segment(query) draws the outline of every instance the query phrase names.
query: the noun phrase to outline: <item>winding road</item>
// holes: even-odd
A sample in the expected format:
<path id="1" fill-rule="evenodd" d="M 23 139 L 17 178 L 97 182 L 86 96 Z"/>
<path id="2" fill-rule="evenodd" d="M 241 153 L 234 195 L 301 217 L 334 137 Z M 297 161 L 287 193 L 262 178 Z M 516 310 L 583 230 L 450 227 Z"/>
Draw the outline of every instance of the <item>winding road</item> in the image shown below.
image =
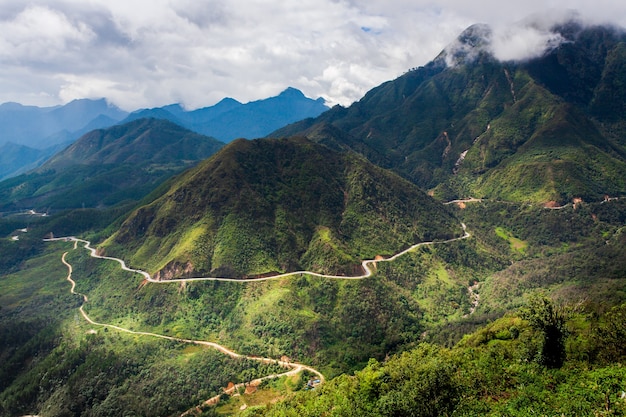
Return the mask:
<path id="1" fill-rule="evenodd" d="M 185 278 L 166 280 L 156 280 L 146 271 L 130 268 L 126 264 L 124 260 L 113 257 L 98 255 L 97 250 L 91 246 L 91 242 L 86 240 L 77 238 L 73 236 L 43 239 L 47 242 L 59 241 L 74 242 L 74 250 L 78 249 L 78 244 L 82 243 L 84 248 L 90 251 L 91 256 L 95 258 L 111 260 L 119 263 L 122 270 L 142 275 L 148 282 L 162 284 L 180 282 L 203 281 L 254 282 L 285 278 L 304 274 L 317 277 L 331 279 L 345 279 L 358 280 L 370 277 L 374 274 L 377 262 L 391 262 L 404 255 L 422 246 L 438 244 L 449 243 L 470 237 L 465 224 L 461 223 L 464 234 L 459 237 L 440 241 L 420 242 L 388 258 L 365 260 L 361 264 L 365 273 L 360 275 L 350 276 L 329 275 L 308 271 L 299 271 L 274 275 L 258 278 L 235 279 L 231 278 L 208 277 Z M 83 302 L 79 310 L 84 319 L 91 325 L 114 329 L 121 332 L 169 340 L 183 343 L 207 346 L 233 358 L 258 361 L 262 363 L 279 365 L 290 370 L 283 373 L 270 375 L 250 381 L 249 385 L 255 386 L 264 380 L 272 379 L 295 374 L 305 370 L 317 376 L 321 384 L 326 380 L 323 374 L 310 366 L 298 363 L 254 356 L 241 355 L 220 344 L 213 342 L 180 338 L 148 332 L 135 331 L 110 324 L 100 323 L 91 319 L 84 310 L 84 306 L 88 301 L 88 296 L 75 291 L 76 283 L 72 278 L 73 267 L 66 259 L 68 252 L 64 252 L 61 259 L 68 269 L 67 279 L 71 284 L 70 293 L 82 296 Z M 241 383 L 223 390 L 226 394 L 231 394 L 247 384 Z M 220 394 L 203 403 L 209 405 L 219 402 Z M 183 416 L 194 414 L 199 408 L 195 407 L 180 415 Z"/>
<path id="2" fill-rule="evenodd" d="M 391 262 L 404 255 L 422 246 L 437 244 L 449 243 L 468 238 L 472 235 L 467 232 L 465 223 L 461 223 L 464 234 L 460 237 L 439 241 L 420 242 L 388 258 L 372 259 L 362 261 L 362 267 L 365 272 L 364 274 L 351 276 L 323 274 L 305 270 L 279 274 L 255 278 L 240 278 L 206 277 L 180 278 L 164 280 L 156 280 L 147 272 L 142 270 L 130 268 L 126 265 L 125 261 L 121 259 L 113 257 L 98 255 L 97 250 L 91 246 L 91 242 L 86 240 L 77 238 L 73 236 L 44 239 L 44 241 L 71 241 L 84 243 L 84 248 L 90 251 L 92 257 L 110 260 L 118 262 L 123 270 L 139 274 L 143 276 L 147 282 L 163 284 L 179 282 L 208 281 L 240 282 L 255 282 L 271 280 L 303 275 L 308 275 L 328 279 L 359 280 L 371 277 L 374 273 L 377 262 Z"/>
<path id="3" fill-rule="evenodd" d="M 206 346 L 215 349 L 224 354 L 236 359 L 245 359 L 257 361 L 266 364 L 276 364 L 285 368 L 291 368 L 287 372 L 269 375 L 244 383 L 237 384 L 223 390 L 227 394 L 231 394 L 237 391 L 241 387 L 247 385 L 258 386 L 262 381 L 287 376 L 294 375 L 305 370 L 310 372 L 317 376 L 322 384 L 325 380 L 324 375 L 313 367 L 298 363 L 253 356 L 243 355 L 237 353 L 220 344 L 206 341 L 180 338 L 148 332 L 134 331 L 114 325 L 104 323 L 100 323 L 90 318 L 84 310 L 84 304 L 88 301 L 88 297 L 84 294 L 75 291 L 76 283 L 72 277 L 73 271 L 73 267 L 66 259 L 68 252 L 64 252 L 61 259 L 63 264 L 67 266 L 68 270 L 67 280 L 71 283 L 70 293 L 83 297 L 83 303 L 80 307 L 79 310 L 84 319 L 92 325 L 114 329 L 126 333 L 163 339 L 184 343 Z M 204 401 L 206 405 L 216 404 L 219 400 L 221 394 Z M 193 414 L 197 407 L 194 407 L 181 415 L 181 416 Z M 77 249 L 77 243 L 82 240 L 76 238 L 74 249 Z M 127 268 L 123 268 L 126 270 L 135 271 Z M 118 260 L 124 266 L 123 261 Z"/>

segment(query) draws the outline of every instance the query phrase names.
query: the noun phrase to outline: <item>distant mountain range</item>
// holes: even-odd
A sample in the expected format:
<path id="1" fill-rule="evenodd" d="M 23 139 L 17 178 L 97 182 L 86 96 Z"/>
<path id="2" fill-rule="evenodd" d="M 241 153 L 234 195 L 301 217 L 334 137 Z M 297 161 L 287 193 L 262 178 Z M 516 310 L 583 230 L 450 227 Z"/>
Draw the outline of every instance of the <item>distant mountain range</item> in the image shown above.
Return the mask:
<path id="1" fill-rule="evenodd" d="M 226 143 L 238 138 L 244 138 L 251 139 L 263 137 L 277 129 L 291 123 L 312 117 L 316 117 L 328 109 L 323 99 L 313 100 L 304 96 L 298 89 L 288 88 L 277 96 L 243 104 L 231 98 L 226 98 L 213 106 L 190 111 L 184 110 L 181 106 L 176 104 L 158 108 L 144 109 L 132 113 L 123 121 L 128 121 L 140 118 L 151 117 L 161 119 L 166 119 L 199 133 L 214 137 Z"/>
<path id="2" fill-rule="evenodd" d="M 84 135 L 74 143 L 52 157 L 37 169 L 10 179 L 0 182 L 0 208 L 7 210 L 23 209 L 35 207 L 54 210 L 70 208 L 111 206 L 126 201 L 138 201 L 166 179 L 216 152 L 224 144 L 215 139 L 198 134 L 165 120 L 141 119 L 104 129 L 98 129 Z"/>
<path id="3" fill-rule="evenodd" d="M 63 106 L 46 107 L 26 106 L 16 103 L 5 103 L 0 106 L 0 145 L 9 142 L 34 148 L 43 149 L 56 145 L 73 141 L 83 134 L 94 129 L 110 126 L 125 118 L 129 114 L 110 104 L 104 99 L 94 100 L 82 99 L 73 101 Z"/>
<path id="4" fill-rule="evenodd" d="M 299 122 L 273 133 L 272 137 L 302 135 L 335 148 L 360 152 L 377 164 L 391 169 L 443 199 L 473 196 L 517 201 L 564 202 L 576 197 L 597 200 L 606 195 L 626 194 L 626 80 L 626 33 L 611 27 L 588 27 L 573 21 L 552 29 L 563 41 L 540 57 L 522 62 L 500 62 L 490 53 L 491 31 L 486 25 L 472 26 L 430 63 L 371 90 L 359 101 L 347 108 L 336 107 L 316 118 Z"/>
<path id="5" fill-rule="evenodd" d="M 528 404 L 538 404 L 540 414 L 589 415 L 620 413 L 624 386 L 626 286 L 626 33 L 611 27 L 586 27 L 574 21 L 552 28 L 556 42 L 533 60 L 501 62 L 491 53 L 491 30 L 485 25 L 472 26 L 430 63 L 376 87 L 347 109 L 339 106 L 274 131 L 266 138 L 223 143 L 181 126 L 229 126 L 234 114 L 246 115 L 237 126 L 254 128 L 275 113 L 257 111 L 261 101 L 244 105 L 228 98 L 210 108 L 187 112 L 177 104 L 124 115 L 124 123 L 90 131 L 33 171 L 0 182 L 0 279 L 0 415 L 113 415 L 182 414 L 187 409 L 215 414 L 241 411 L 246 415 L 527 415 Z M 310 376 L 260 386 L 256 397 L 224 396 L 216 410 L 198 404 L 222 392 L 222 381 L 209 390 L 197 385 L 231 366 L 212 361 L 222 353 L 117 333 L 128 326 L 135 333 L 181 340 L 211 340 L 256 359 L 285 357 L 320 368 L 328 380 L 313 391 L 303 388 Z M 102 255 L 115 256 L 161 280 L 209 275 L 236 278 L 268 276 L 278 272 L 304 270 L 336 274 L 335 280 L 308 274 L 255 283 L 181 282 L 152 285 L 137 274 L 120 273 L 119 265 L 90 258 L 82 247 L 60 257 L 73 246 L 69 242 L 43 243 L 41 236 L 87 236 Z M 77 322 L 80 298 L 70 294 L 62 259 L 70 263 L 90 317 L 110 327 Z M 264 104 L 280 113 L 303 96 L 291 88 Z M 361 280 L 340 279 L 361 273 L 363 259 L 377 259 L 375 276 Z M 389 262 L 389 256 L 418 242 L 433 242 Z M 252 398 L 279 404 L 243 410 Z M 41 157 L 19 146 L 5 145 L 6 152 Z M 11 213 L 26 209 L 54 214 L 37 217 Z M 478 198 L 452 205 L 441 201 L 466 197 Z M 254 378 L 244 369 L 235 372 L 243 382 Z M 469 239 L 450 241 L 467 229 Z M 565 205 L 577 196 L 587 202 Z"/>
<path id="6" fill-rule="evenodd" d="M 129 114 L 103 99 L 95 100 L 84 99 L 72 101 L 66 105 L 42 108 L 33 106 L 26 106 L 16 103 L 5 103 L 0 106 L 0 179 L 11 177 L 38 166 L 59 150 L 69 145 L 87 132 L 143 118 L 165 119 L 198 133 L 213 137 L 225 142 L 241 137 L 250 138 L 262 137 L 283 126 L 310 117 L 316 117 L 327 109 L 322 98 L 315 100 L 306 97 L 298 90 L 289 87 L 278 96 L 243 104 L 231 98 L 226 98 L 215 105 L 191 111 L 187 111 L 177 104 L 151 109 L 140 109 Z"/>
<path id="7" fill-rule="evenodd" d="M 32 148 L 24 145 L 18 145 L 12 142 L 8 142 L 0 146 L 0 180 L 15 176 L 24 173 L 41 165 L 46 160 L 57 152 L 63 149 L 68 144 L 58 144 L 45 149 Z"/>

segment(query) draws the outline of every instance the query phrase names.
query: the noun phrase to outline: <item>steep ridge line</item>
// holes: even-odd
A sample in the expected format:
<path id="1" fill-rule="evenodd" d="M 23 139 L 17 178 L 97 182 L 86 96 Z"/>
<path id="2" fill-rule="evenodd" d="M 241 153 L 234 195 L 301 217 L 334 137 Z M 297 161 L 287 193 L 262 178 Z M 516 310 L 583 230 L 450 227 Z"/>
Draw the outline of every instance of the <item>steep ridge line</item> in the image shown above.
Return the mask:
<path id="1" fill-rule="evenodd" d="M 257 386 L 264 380 L 273 379 L 293 375 L 305 370 L 315 374 L 319 379 L 322 384 L 325 380 L 324 375 L 316 369 L 304 364 L 273 359 L 239 354 L 217 343 L 205 341 L 180 338 L 148 332 L 135 331 L 106 323 L 100 323 L 90 318 L 84 310 L 84 304 L 88 302 L 88 297 L 84 294 L 75 291 L 76 283 L 72 278 L 73 268 L 71 264 L 67 262 L 66 257 L 69 252 L 64 252 L 61 259 L 62 263 L 68 268 L 68 274 L 66 278 L 71 284 L 70 293 L 83 297 L 83 303 L 79 308 L 80 313 L 86 321 L 92 325 L 114 329 L 126 333 L 136 335 L 152 337 L 184 343 L 205 346 L 215 349 L 224 354 L 236 359 L 245 359 L 257 361 L 266 364 L 276 364 L 285 368 L 292 368 L 288 371 L 280 374 L 272 374 L 249 381 L 248 385 Z M 224 390 L 225 393 L 230 394 L 237 391 L 241 387 L 245 387 L 245 382 Z M 218 394 L 203 403 L 208 405 L 216 403 L 222 394 Z M 181 415 L 187 415 L 192 414 L 195 407 Z M 74 247 L 76 250 L 78 241 L 76 239 Z"/>
<path id="2" fill-rule="evenodd" d="M 45 242 L 58 241 L 71 241 L 84 243 L 84 248 L 90 251 L 92 257 L 110 260 L 120 263 L 122 269 L 126 271 L 141 274 L 148 282 L 161 284 L 168 283 L 182 282 L 205 281 L 242 282 L 257 282 L 285 278 L 300 275 L 308 275 L 322 278 L 335 279 L 359 280 L 371 277 L 374 273 L 374 268 L 378 262 L 390 262 L 422 246 L 450 243 L 456 241 L 468 238 L 471 236 L 465 224 L 461 223 L 464 234 L 459 237 L 438 241 L 420 242 L 388 258 L 363 260 L 361 265 L 365 273 L 360 275 L 351 276 L 322 274 L 311 271 L 297 271 L 255 278 L 239 278 L 205 277 L 179 278 L 164 280 L 156 280 L 147 272 L 142 270 L 130 268 L 126 265 L 125 261 L 121 259 L 113 257 L 98 255 L 97 250 L 91 246 L 91 242 L 86 240 L 77 238 L 73 236 L 44 239 Z"/>

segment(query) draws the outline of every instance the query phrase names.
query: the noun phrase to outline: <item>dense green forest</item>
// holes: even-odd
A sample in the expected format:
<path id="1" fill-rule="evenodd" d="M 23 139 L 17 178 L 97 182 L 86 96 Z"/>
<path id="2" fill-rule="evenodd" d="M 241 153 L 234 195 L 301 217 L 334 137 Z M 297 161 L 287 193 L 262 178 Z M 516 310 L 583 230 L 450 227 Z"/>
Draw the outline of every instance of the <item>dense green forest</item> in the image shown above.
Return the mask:
<path id="1" fill-rule="evenodd" d="M 114 415 L 121 407 L 142 415 L 174 415 L 201 404 L 231 382 L 242 382 L 277 371 L 251 362 L 231 359 L 213 350 L 123 333 L 90 325 L 79 315 L 80 297 L 71 295 L 60 255 L 68 250 L 67 260 L 73 265 L 77 291 L 90 297 L 84 309 L 95 321 L 176 337 L 216 341 L 243 354 L 280 358 L 311 364 L 331 379 L 311 392 L 295 394 L 306 387 L 307 376 L 264 383 L 255 394 L 223 399 L 217 407 L 204 407 L 206 413 L 236 413 L 242 404 L 252 404 L 244 413 L 278 415 L 351 415 L 405 415 L 404 410 L 414 410 L 412 415 L 527 415 L 533 403 L 542 414 L 555 409 L 566 415 L 608 411 L 620 416 L 623 330 L 618 326 L 626 296 L 624 290 L 626 201 L 618 200 L 605 203 L 583 203 L 558 210 L 500 202 L 468 202 L 448 209 L 469 227 L 470 239 L 421 247 L 391 263 L 379 263 L 375 276 L 359 281 L 332 280 L 306 276 L 254 283 L 220 282 L 145 284 L 141 276 L 122 271 L 116 262 L 92 258 L 87 251 L 70 243 L 46 243 L 26 237 L 32 232 L 46 230 L 64 217 L 43 219 L 18 241 L 2 240 L 2 248 L 19 268 L 2 276 L 3 292 L 0 297 L 2 332 L 2 416 L 35 413 L 46 415 Z M 83 218 L 84 231 L 100 229 L 89 210 L 77 210 L 68 218 Z M 30 243 L 33 256 L 23 261 L 17 254 Z M 267 407 L 261 404 L 286 395 L 286 401 Z M 474 311 L 470 286 L 480 297 Z"/>
<path id="2" fill-rule="evenodd" d="M 244 412 L 244 416 L 493 416 L 567 415 L 572 416 L 588 416 L 593 415 L 626 416 L 625 384 L 626 370 L 624 366 L 626 335 L 623 324 L 626 311 L 626 305 L 615 307 L 601 314 L 585 306 L 560 305 L 538 295 L 528 300 L 524 308 L 495 321 L 466 336 L 453 349 L 427 343 L 382 362 L 372 359 L 364 369 L 351 375 L 341 375 L 316 390 L 297 394 L 278 404 L 251 408 Z"/>
<path id="3" fill-rule="evenodd" d="M 89 134 L 52 160 L 49 171 L 33 172 L 0 184 L 0 374 L 0 416 L 238 415 L 249 416 L 435 416 L 626 415 L 626 330 L 626 160 L 623 106 L 624 31 L 572 22 L 553 29 L 568 41 L 528 62 L 500 62 L 480 46 L 485 27 L 471 26 L 456 42 L 468 55 L 446 50 L 432 62 L 374 89 L 348 108 L 338 106 L 319 116 L 281 129 L 272 138 L 234 141 L 209 158 L 221 145 L 162 121 L 140 121 Z M 92 241 L 98 255 L 120 257 L 134 270 L 124 270 L 116 260 L 95 257 L 78 241 L 42 239 L 73 235 Z M 74 165 L 93 149 L 93 165 Z M 372 260 L 373 274 L 366 274 L 362 260 Z M 212 342 L 222 346 L 222 351 L 194 342 Z M 392 255 L 424 242 L 396 259 Z M 188 280 L 210 276 L 228 280 Z M 302 370 L 285 376 L 286 368 Z M 136 271 L 146 270 L 155 281 Z"/>

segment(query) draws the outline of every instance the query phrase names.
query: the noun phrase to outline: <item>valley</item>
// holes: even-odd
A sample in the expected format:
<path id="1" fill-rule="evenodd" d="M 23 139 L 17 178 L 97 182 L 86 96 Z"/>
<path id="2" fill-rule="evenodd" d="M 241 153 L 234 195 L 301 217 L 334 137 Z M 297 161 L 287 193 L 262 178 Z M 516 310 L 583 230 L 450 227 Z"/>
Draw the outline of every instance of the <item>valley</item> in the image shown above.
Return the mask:
<path id="1" fill-rule="evenodd" d="M 605 239 L 610 235 L 618 238 L 621 227 L 618 219 L 626 209 L 620 200 L 614 200 L 607 203 L 582 203 L 576 210 L 571 206 L 556 211 L 537 206 L 533 208 L 526 208 L 510 203 L 478 201 L 464 202 L 465 208 L 458 208 L 455 214 L 468 223 L 477 222 L 476 215 L 483 219 L 479 227 L 472 227 L 472 238 L 467 239 L 468 233 L 448 242 L 441 241 L 438 246 L 426 241 L 408 251 L 403 251 L 401 256 L 389 257 L 394 262 L 378 263 L 373 275 L 367 279 L 345 280 L 346 284 L 361 282 L 355 289 L 354 300 L 368 295 L 371 287 L 378 288 L 377 293 L 386 294 L 380 284 L 392 279 L 401 286 L 394 289 L 408 295 L 402 288 L 408 289 L 417 284 L 415 296 L 419 301 L 419 310 L 423 311 L 422 321 L 427 319 L 431 324 L 416 341 L 433 340 L 444 340 L 451 336 L 455 341 L 459 334 L 467 333 L 469 329 L 461 330 L 461 326 L 482 327 L 484 322 L 486 317 L 499 317 L 500 313 L 493 315 L 493 308 L 508 310 L 525 303 L 524 294 L 534 288 L 549 288 L 553 286 L 557 293 L 574 303 L 578 298 L 576 287 L 588 294 L 591 287 L 598 292 L 593 299 L 614 299 L 610 302 L 620 304 L 619 291 L 615 292 L 622 281 L 618 279 L 623 262 L 619 261 L 610 267 L 599 270 L 590 264 L 590 270 L 599 277 L 607 277 L 600 280 L 589 277 L 578 284 L 574 281 L 558 279 L 554 281 L 535 281 L 533 263 L 541 263 L 540 268 L 565 266 L 573 262 L 555 262 L 550 260 L 587 253 L 594 248 L 596 239 Z M 303 277 L 313 288 L 321 288 L 342 277 L 333 276 L 325 278 L 310 276 L 275 277 L 271 280 L 258 282 L 253 279 L 235 283 L 230 279 L 224 282 L 199 281 L 189 280 L 168 282 L 164 281 L 151 282 L 144 285 L 141 281 L 147 281 L 146 273 L 127 267 L 122 260 L 98 255 L 88 241 L 75 238 L 57 238 L 44 245 L 59 246 L 72 245 L 72 249 L 66 255 L 67 249 L 63 249 L 63 259 L 78 287 L 77 291 L 89 295 L 89 302 L 82 307 L 73 300 L 68 305 L 83 309 L 80 319 L 85 321 L 85 325 L 75 324 L 82 328 L 81 333 L 88 336 L 96 329 L 95 337 L 107 339 L 114 336 L 103 328 L 126 333 L 131 337 L 139 337 L 134 343 L 145 344 L 141 340 L 147 337 L 184 344 L 189 344 L 210 347 L 225 346 L 234 346 L 243 353 L 239 354 L 230 349 L 222 350 L 221 355 L 242 355 L 253 361 L 263 360 L 262 356 L 266 356 L 281 365 L 279 357 L 286 352 L 275 348 L 264 348 L 260 345 L 254 346 L 240 343 L 247 338 L 244 333 L 258 334 L 264 340 L 266 336 L 240 322 L 241 330 L 236 330 L 232 327 L 225 327 L 235 330 L 233 334 L 227 334 L 222 331 L 212 333 L 217 339 L 202 331 L 193 317 L 197 317 L 188 304 L 198 296 L 197 291 L 202 291 L 201 299 L 206 300 L 193 309 L 205 309 L 212 304 L 209 300 L 223 292 L 219 287 L 225 285 L 229 292 L 254 295 L 246 304 L 246 309 L 261 309 L 251 322 L 255 322 L 261 317 L 272 317 L 288 303 L 294 308 L 305 309 L 310 305 L 315 315 L 324 311 L 314 305 L 329 298 L 306 301 L 293 291 L 299 287 L 302 292 Z M 436 324 L 441 318 L 450 317 L 450 313 L 444 309 L 443 286 L 461 271 L 463 279 L 479 283 L 480 304 L 473 306 L 470 292 L 464 292 L 466 306 L 455 321 L 447 321 L 443 328 Z M 465 257 L 470 253 L 474 254 L 470 256 L 485 258 L 484 250 L 488 247 L 499 252 L 521 258 L 510 269 L 503 265 L 494 269 L 502 271 L 487 277 L 480 273 L 478 265 L 484 264 L 484 260 L 475 265 Z M 333 360 L 333 349 L 324 357 L 298 354 L 291 350 L 287 354 L 290 358 L 289 363 L 297 368 L 297 362 L 313 363 L 316 369 L 321 363 L 325 376 L 335 377 L 338 371 L 323 364 L 329 360 Z M 534 217 L 541 220 L 537 224 L 560 230 L 558 234 L 547 234 L 539 228 L 519 233 L 519 222 Z M 500 236 L 494 231 L 498 228 L 506 229 L 509 235 L 528 243 L 528 250 L 524 253 L 520 253 L 513 248 L 508 240 Z M 560 242 L 571 242 L 573 230 L 588 231 L 576 239 L 578 248 L 560 249 Z M 295 333 L 284 333 L 281 337 L 286 343 L 293 342 L 290 338 L 295 336 L 297 344 L 302 342 L 302 334 L 298 335 L 297 328 Z M 274 396 L 284 395 L 259 380 L 259 393 L 274 392 Z M 174 310 L 166 306 L 171 303 L 164 300 L 157 301 L 154 296 L 165 296 L 172 300 L 177 299 L 178 308 Z M 229 403 L 218 403 L 218 405 L 208 405 L 200 406 L 205 414 L 224 406 Z M 581 259 L 576 261 L 578 273 L 570 276 L 580 276 L 582 280 L 586 269 Z M 526 284 L 510 286 L 509 278 L 528 280 Z M 484 230 L 484 215 L 488 212 L 493 225 Z M 61 253 L 55 250 L 55 260 L 51 259 L 51 264 L 60 263 Z M 194 403 L 199 405 L 211 398 L 214 404 L 213 393 Z M 623 246 L 615 246 L 617 259 L 623 255 Z M 435 259 L 445 260 L 446 266 L 444 270 L 440 270 L 441 266 Z M 318 388 L 320 393 L 327 393 L 326 383 Z M 398 310 L 397 319 L 411 312 Z M 276 370 L 268 369 L 266 376 L 279 374 Z M 236 308 L 237 314 L 249 315 L 244 309 Z M 246 373 L 251 380 L 265 377 L 258 374 L 253 378 L 251 373 Z M 246 402 L 245 398 L 254 398 L 254 394 L 245 394 L 241 401 Z M 460 289 L 469 284 L 460 281 L 456 288 Z M 594 225 L 592 213 L 602 222 Z M 217 345 L 203 341 L 221 339 Z M 543 277 L 551 277 L 553 273 L 539 272 Z M 228 384 L 224 383 L 214 393 L 219 393 Z M 173 291 L 164 291 L 158 288 L 172 287 Z M 168 318 L 159 310 L 166 307 Z M 306 375 L 315 375 L 314 371 L 311 367 Z M 332 390 L 338 382 L 331 378 Z M 611 280 L 616 286 L 605 287 Z M 286 375 L 278 380 L 283 381 L 291 376 Z M 248 287 L 248 290 L 235 289 L 242 286 Z M 155 315 L 161 316 L 160 320 L 154 321 Z M 553 253 L 545 252 L 549 248 L 553 248 Z M 209 286 L 206 293 L 201 287 Z M 298 301 L 294 303 L 291 297 L 296 297 Z M 523 288 L 522 292 L 514 293 L 510 290 L 519 291 Z M 614 226 L 610 226 L 612 221 L 617 221 Z M 358 317 L 363 314 L 353 311 Z M 605 254 L 600 259 L 608 259 Z M 417 269 L 418 273 L 408 273 Z M 622 290 L 622 300 L 626 300 Z M 595 263 L 594 257 L 588 260 Z M 131 280 L 129 274 L 136 277 Z M 181 309 L 182 316 L 176 310 Z M 609 278 L 616 273 L 616 278 Z M 123 299 L 136 300 L 127 302 Z M 432 304 L 425 303 L 432 299 Z M 476 251 L 481 245 L 483 249 Z M 305 381 L 313 377 L 307 376 Z M 208 293 L 217 290 L 215 294 Z M 178 415 L 185 411 L 181 409 Z M 79 254 L 83 251 L 86 256 Z"/>
<path id="2" fill-rule="evenodd" d="M 140 110 L 113 126 L 88 131 L 33 170 L 0 182 L 0 416 L 222 416 L 433 416 L 626 415 L 626 330 L 626 133 L 623 110 L 626 32 L 614 27 L 586 25 L 572 19 L 549 28 L 560 40 L 538 56 L 520 61 L 497 60 L 488 25 L 472 25 L 430 62 L 374 88 L 352 105 L 321 109 L 322 104 L 290 88 L 273 100 L 246 105 L 230 100 L 191 113 L 176 105 Z M 264 138 L 236 139 L 236 131 L 223 142 L 188 129 L 208 129 L 220 119 L 229 128 L 258 128 L 275 119 L 281 126 Z M 286 119 L 247 111 L 267 105 L 287 117 L 285 106 L 318 112 L 307 118 Z M 71 107 L 102 110 L 105 103 L 85 101 L 57 111 L 67 116 Z M 7 150 L 39 160 L 41 154 L 10 146 Z M 14 104 L 0 110 L 43 114 Z M 232 111 L 249 115 L 247 122 L 233 122 Z"/>
<path id="3" fill-rule="evenodd" d="M 257 386 L 264 380 L 284 377 L 299 373 L 305 370 L 316 376 L 322 384 L 325 379 L 323 375 L 312 367 L 293 362 L 270 358 L 265 358 L 257 356 L 243 356 L 219 344 L 207 341 L 193 340 L 140 331 L 134 331 L 111 324 L 99 323 L 90 318 L 84 309 L 84 304 L 88 302 L 88 296 L 75 292 L 76 282 L 72 279 L 73 267 L 66 259 L 68 252 L 64 252 L 61 259 L 62 263 L 70 270 L 66 279 L 71 283 L 70 293 L 82 296 L 84 302 L 79 309 L 82 316 L 89 324 L 102 328 L 107 328 L 134 335 L 153 337 L 177 342 L 211 347 L 226 355 L 236 359 L 243 358 L 264 363 L 271 363 L 291 370 L 287 372 L 262 377 L 224 389 L 224 394 L 231 394 L 245 385 Z M 401 252 L 397 253 L 389 258 L 363 261 L 362 265 L 366 273 L 359 276 L 342 276 L 318 274 L 310 271 L 301 271 L 273 276 L 269 276 L 260 278 L 236 279 L 209 277 L 181 279 L 175 279 L 167 281 L 157 281 L 144 271 L 128 268 L 123 260 L 116 258 L 97 255 L 97 249 L 90 247 L 91 242 L 73 237 L 63 237 L 44 239 L 48 242 L 62 241 L 67 242 L 74 241 L 74 251 L 79 243 L 83 243 L 85 249 L 89 250 L 92 257 L 119 262 L 122 270 L 142 275 L 146 281 L 153 283 L 170 283 L 209 280 L 216 281 L 239 282 L 243 284 L 250 281 L 262 281 L 272 279 L 286 278 L 299 275 L 308 275 L 320 278 L 331 279 L 363 279 L 371 277 L 374 273 L 377 262 L 390 262 L 421 246 L 427 245 L 451 243 L 457 240 L 469 238 L 470 234 L 466 231 L 466 227 L 463 223 L 464 236 L 439 242 L 420 242 Z M 204 404 L 211 405 L 219 401 L 221 394 L 207 400 Z"/>

